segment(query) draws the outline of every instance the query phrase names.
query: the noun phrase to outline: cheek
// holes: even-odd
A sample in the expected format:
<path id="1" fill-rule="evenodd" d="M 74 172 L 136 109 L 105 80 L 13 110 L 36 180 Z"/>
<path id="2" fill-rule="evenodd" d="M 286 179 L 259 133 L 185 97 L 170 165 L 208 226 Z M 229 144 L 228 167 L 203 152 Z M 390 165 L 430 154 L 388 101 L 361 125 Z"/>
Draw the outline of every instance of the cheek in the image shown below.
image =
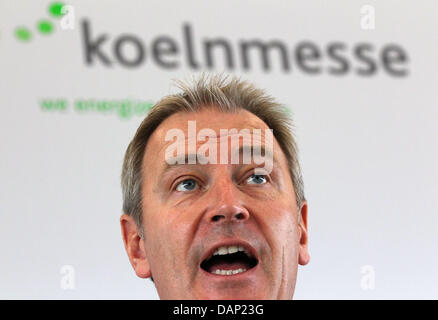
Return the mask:
<path id="1" fill-rule="evenodd" d="M 186 215 L 182 212 L 174 212 L 174 210 L 165 208 L 155 211 L 155 215 L 150 215 L 147 219 L 145 234 L 146 243 L 152 255 L 160 264 L 166 261 L 171 261 L 171 265 L 176 266 L 181 266 L 180 260 L 185 258 L 187 244 L 190 244 L 190 235 L 194 233 L 192 231 L 193 225 L 191 222 L 184 218 Z"/>
<path id="2" fill-rule="evenodd" d="M 294 216 L 295 212 L 278 208 L 277 213 L 274 218 L 275 222 L 274 224 L 273 222 L 271 230 L 273 239 L 274 237 L 276 256 L 277 258 L 274 264 L 278 269 L 279 274 L 281 274 L 281 279 L 287 283 L 294 283 L 298 266 L 299 250 L 299 230 L 297 220 Z"/>
<path id="3" fill-rule="evenodd" d="M 282 251 L 284 250 L 288 252 L 295 251 L 298 246 L 299 238 L 299 230 L 297 222 L 296 211 L 293 210 L 293 207 L 285 206 L 278 202 L 269 204 L 269 210 L 264 210 L 263 221 L 264 232 L 274 250 Z"/>
<path id="4" fill-rule="evenodd" d="M 176 231 L 172 224 L 166 224 L 164 219 L 158 219 L 159 221 L 152 222 L 149 226 L 149 232 L 146 231 L 145 236 L 146 254 L 149 261 L 153 277 L 156 285 L 161 290 L 172 287 L 174 285 L 178 282 L 178 276 L 181 265 L 185 265 L 181 261 L 183 256 L 181 248 L 180 233 Z M 163 294 L 166 291 L 159 291 Z"/>

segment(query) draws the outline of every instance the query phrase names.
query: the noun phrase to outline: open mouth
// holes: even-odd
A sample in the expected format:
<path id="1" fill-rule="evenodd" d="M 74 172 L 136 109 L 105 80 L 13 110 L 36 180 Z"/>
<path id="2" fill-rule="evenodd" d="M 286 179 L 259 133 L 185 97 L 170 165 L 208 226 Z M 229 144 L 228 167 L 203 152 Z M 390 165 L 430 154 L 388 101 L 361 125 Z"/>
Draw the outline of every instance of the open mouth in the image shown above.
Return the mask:
<path id="1" fill-rule="evenodd" d="M 237 274 L 242 273 L 255 267 L 258 263 L 257 258 L 252 255 L 249 250 L 240 245 L 232 245 L 228 246 L 221 246 L 215 249 L 211 255 L 204 260 L 202 262 L 200 266 L 202 269 L 212 274 L 228 276 Z"/>

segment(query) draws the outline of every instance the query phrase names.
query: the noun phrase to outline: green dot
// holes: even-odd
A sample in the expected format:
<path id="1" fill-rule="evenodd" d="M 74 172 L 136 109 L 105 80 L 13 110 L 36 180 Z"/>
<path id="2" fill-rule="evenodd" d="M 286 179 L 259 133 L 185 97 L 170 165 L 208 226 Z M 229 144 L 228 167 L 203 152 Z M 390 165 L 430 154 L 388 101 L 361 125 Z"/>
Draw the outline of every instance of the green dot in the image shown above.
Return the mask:
<path id="1" fill-rule="evenodd" d="M 52 16 L 57 17 L 63 16 L 62 9 L 64 5 L 62 2 L 54 2 L 49 5 L 49 12 Z"/>
<path id="2" fill-rule="evenodd" d="M 15 30 L 15 36 L 21 41 L 28 41 L 31 39 L 32 35 L 31 32 L 26 28 L 24 27 L 20 27 Z"/>
<path id="3" fill-rule="evenodd" d="M 42 21 L 38 22 L 38 27 L 39 31 L 43 34 L 49 34 L 53 32 L 53 26 L 51 22 L 46 20 L 40 20 Z"/>

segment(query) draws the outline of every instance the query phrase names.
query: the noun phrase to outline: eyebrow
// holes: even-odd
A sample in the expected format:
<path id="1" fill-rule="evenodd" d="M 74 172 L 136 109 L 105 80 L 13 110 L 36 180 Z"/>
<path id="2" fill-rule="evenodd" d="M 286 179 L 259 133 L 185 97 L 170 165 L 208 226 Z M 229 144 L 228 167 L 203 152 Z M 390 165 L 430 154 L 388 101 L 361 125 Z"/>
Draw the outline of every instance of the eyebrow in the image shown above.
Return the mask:
<path id="1" fill-rule="evenodd" d="M 167 173 L 172 171 L 180 167 L 185 166 L 191 166 L 206 165 L 198 162 L 198 158 L 202 158 L 205 159 L 206 164 L 210 164 L 207 160 L 209 159 L 199 154 L 191 154 L 193 153 L 175 157 L 176 161 L 173 165 L 166 162 L 166 164 L 159 177 L 164 177 Z M 270 149 L 266 149 L 263 145 L 257 147 L 260 148 L 260 155 L 266 159 L 266 155 L 269 155 L 269 159 L 273 159 L 273 164 L 274 166 L 278 164 L 277 160 L 273 153 Z M 239 147 L 238 153 L 239 155 L 239 163 L 236 165 L 245 165 L 245 163 L 240 163 L 240 158 L 243 154 L 244 150 L 249 148 L 251 151 L 251 160 L 253 160 L 254 146 L 242 145 L 244 146 Z M 195 163 L 189 163 L 189 159 L 195 159 Z M 221 164 L 219 160 L 219 164 Z M 228 158 L 227 161 L 228 163 Z"/>

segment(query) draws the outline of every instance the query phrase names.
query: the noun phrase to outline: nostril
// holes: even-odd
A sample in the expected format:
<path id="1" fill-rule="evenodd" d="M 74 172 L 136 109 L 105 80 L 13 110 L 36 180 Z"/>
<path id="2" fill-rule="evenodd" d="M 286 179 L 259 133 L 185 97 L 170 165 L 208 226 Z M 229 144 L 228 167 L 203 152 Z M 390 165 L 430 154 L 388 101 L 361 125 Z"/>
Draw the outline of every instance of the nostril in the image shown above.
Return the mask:
<path id="1" fill-rule="evenodd" d="M 212 221 L 214 222 L 218 221 L 222 218 L 224 218 L 224 216 L 222 215 L 215 215 L 214 217 L 213 215 Z"/>
<path id="2" fill-rule="evenodd" d="M 240 220 L 244 219 L 244 214 L 243 213 L 240 213 L 236 214 L 235 218 L 236 216 L 236 219 Z"/>

